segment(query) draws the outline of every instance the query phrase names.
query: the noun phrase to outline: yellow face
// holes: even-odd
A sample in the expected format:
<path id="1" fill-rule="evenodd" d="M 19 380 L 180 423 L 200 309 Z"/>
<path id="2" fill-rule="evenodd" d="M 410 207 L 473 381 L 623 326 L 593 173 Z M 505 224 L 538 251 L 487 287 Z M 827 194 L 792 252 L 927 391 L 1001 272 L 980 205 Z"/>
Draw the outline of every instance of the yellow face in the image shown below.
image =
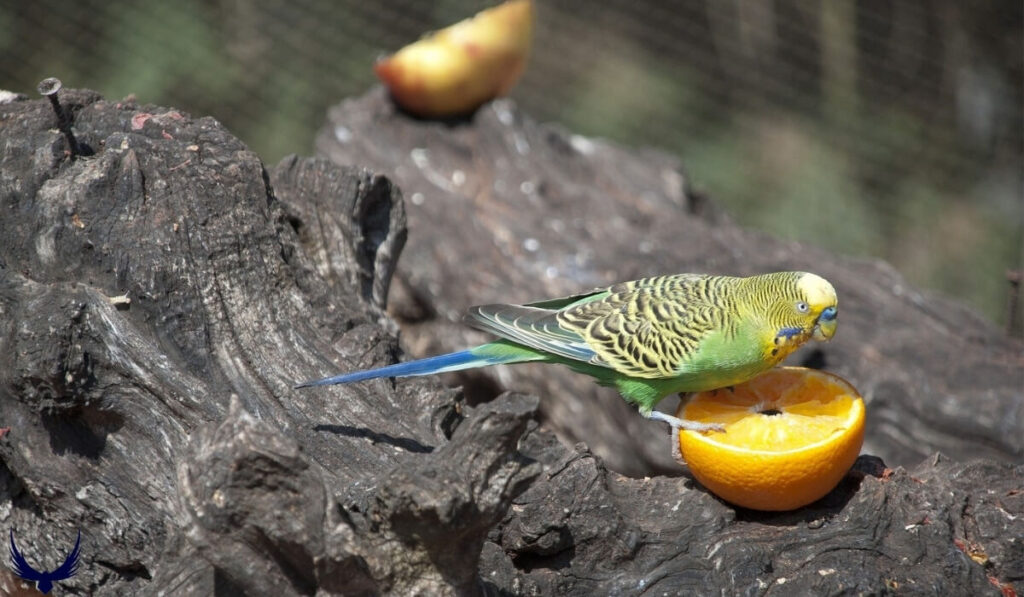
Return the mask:
<path id="1" fill-rule="evenodd" d="M 818 340 L 828 340 L 835 334 L 837 321 L 837 297 L 834 287 L 822 277 L 806 272 L 797 284 L 798 294 L 804 298 L 796 308 L 814 321 L 813 337 Z"/>

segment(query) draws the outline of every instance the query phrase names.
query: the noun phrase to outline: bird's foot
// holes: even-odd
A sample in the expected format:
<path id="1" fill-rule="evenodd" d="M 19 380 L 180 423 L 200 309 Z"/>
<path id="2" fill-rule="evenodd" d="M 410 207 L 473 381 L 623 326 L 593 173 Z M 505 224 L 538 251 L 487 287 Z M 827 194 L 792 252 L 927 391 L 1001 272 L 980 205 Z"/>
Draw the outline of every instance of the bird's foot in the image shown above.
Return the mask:
<path id="1" fill-rule="evenodd" d="M 725 429 L 724 425 L 711 423 L 702 423 L 694 421 L 686 420 L 657 411 L 653 411 L 644 415 L 649 419 L 662 421 L 668 423 L 671 428 L 671 434 L 672 452 L 674 460 L 685 467 L 686 463 L 681 452 L 679 437 L 680 430 L 687 430 L 701 432 L 723 432 Z"/>
<path id="2" fill-rule="evenodd" d="M 672 452 L 672 456 L 675 462 L 684 467 L 686 467 L 687 463 L 682 453 L 679 435 L 680 432 L 678 428 L 673 427 L 671 435 Z"/>
<path id="3" fill-rule="evenodd" d="M 674 437 L 680 430 L 703 432 L 707 432 L 712 431 L 721 432 L 725 431 L 725 426 L 717 423 L 703 423 L 695 421 L 681 419 L 658 411 L 653 411 L 646 415 L 646 417 L 653 420 L 658 420 L 668 423 L 672 428 Z"/>

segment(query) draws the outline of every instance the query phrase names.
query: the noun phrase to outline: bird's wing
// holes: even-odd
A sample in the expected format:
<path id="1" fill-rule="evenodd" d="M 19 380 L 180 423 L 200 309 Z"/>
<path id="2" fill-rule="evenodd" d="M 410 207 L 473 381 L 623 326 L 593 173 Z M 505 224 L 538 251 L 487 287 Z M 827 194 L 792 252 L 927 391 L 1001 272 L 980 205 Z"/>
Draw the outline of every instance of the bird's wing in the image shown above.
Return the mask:
<path id="1" fill-rule="evenodd" d="M 729 279 L 691 274 L 641 279 L 611 287 L 597 300 L 584 301 L 567 306 L 556 314 L 560 330 L 582 339 L 594 355 L 590 361 L 631 377 L 648 378 L 674 378 L 700 348 L 701 343 L 708 335 L 725 326 L 724 308 L 729 290 Z"/>
<path id="2" fill-rule="evenodd" d="M 57 581 L 67 579 L 76 574 L 79 561 L 81 533 L 79 529 L 75 545 L 66 558 L 62 565 L 49 574 L 51 580 Z"/>
<path id="3" fill-rule="evenodd" d="M 557 317 L 558 311 L 527 305 L 492 304 L 473 307 L 468 312 L 469 323 L 473 326 L 501 337 L 537 350 L 577 361 L 589 362 L 595 357 L 595 353 L 581 336 L 558 325 Z"/>
<path id="4" fill-rule="evenodd" d="M 10 532 L 10 551 L 12 564 L 15 572 L 18 576 L 25 580 L 36 582 L 43 579 L 43 574 L 35 570 L 31 566 L 25 559 L 18 549 L 14 540 L 13 527 Z"/>

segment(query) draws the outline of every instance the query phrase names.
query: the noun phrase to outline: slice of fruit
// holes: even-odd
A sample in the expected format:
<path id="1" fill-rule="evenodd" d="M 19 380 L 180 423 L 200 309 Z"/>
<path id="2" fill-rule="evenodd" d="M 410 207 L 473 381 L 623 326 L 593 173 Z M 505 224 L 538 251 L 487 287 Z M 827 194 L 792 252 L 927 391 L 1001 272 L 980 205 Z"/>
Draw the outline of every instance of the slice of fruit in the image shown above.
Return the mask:
<path id="1" fill-rule="evenodd" d="M 749 381 L 733 387 L 696 394 L 676 411 L 679 418 L 725 425 L 725 432 L 700 433 L 684 430 L 679 437 L 681 452 L 695 478 L 713 493 L 733 504 L 753 509 L 775 511 L 792 510 L 808 504 L 824 496 L 836 486 L 856 460 L 863 442 L 865 411 L 863 401 L 854 388 L 843 379 L 822 371 L 798 367 L 781 367 L 772 369 Z"/>
<path id="2" fill-rule="evenodd" d="M 532 0 L 511 0 L 425 37 L 403 48 L 393 55 L 374 64 L 375 73 L 388 87 L 394 99 L 407 111 L 421 116 L 441 117 L 467 113 L 494 97 L 507 93 L 523 72 L 530 49 L 532 24 Z"/>

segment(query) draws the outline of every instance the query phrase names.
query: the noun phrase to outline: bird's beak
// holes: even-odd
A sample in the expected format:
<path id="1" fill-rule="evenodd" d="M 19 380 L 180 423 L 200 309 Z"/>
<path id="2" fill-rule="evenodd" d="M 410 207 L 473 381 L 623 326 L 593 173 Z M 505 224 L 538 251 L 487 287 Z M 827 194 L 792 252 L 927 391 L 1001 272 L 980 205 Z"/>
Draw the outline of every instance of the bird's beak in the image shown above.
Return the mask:
<path id="1" fill-rule="evenodd" d="M 818 319 L 813 331 L 813 336 L 815 340 L 826 341 L 832 338 L 835 334 L 837 323 L 837 311 L 836 307 L 827 307 L 822 312 Z"/>

